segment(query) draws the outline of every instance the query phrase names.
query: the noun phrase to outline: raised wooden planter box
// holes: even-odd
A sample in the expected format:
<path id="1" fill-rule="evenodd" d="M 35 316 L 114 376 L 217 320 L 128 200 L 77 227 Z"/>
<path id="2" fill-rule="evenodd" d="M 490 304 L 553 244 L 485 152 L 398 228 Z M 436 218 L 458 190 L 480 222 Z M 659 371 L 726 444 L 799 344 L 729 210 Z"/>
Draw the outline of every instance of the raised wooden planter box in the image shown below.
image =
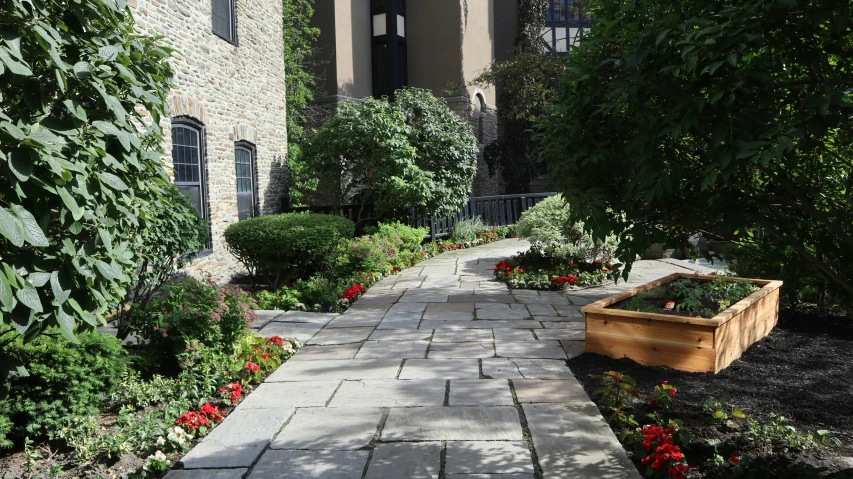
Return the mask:
<path id="1" fill-rule="evenodd" d="M 581 310 L 585 315 L 586 327 L 586 351 L 617 358 L 628 357 L 641 364 L 651 366 L 667 366 L 684 371 L 717 373 L 739 357 L 752 344 L 769 334 L 778 321 L 779 289 L 783 283 L 779 281 L 748 279 L 760 289 L 712 318 L 702 318 L 629 311 L 607 307 L 642 292 L 681 278 L 688 278 L 701 281 L 710 281 L 718 277 L 676 273 L 584 306 Z"/>

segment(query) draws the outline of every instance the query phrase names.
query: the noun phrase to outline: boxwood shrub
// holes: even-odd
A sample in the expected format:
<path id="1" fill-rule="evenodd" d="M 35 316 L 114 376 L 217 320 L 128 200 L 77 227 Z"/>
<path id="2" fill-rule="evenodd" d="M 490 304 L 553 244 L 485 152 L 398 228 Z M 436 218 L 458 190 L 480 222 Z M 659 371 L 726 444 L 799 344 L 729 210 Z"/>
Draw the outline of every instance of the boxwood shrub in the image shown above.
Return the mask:
<path id="1" fill-rule="evenodd" d="M 224 234 L 228 249 L 247 269 L 256 281 L 264 277 L 275 289 L 281 284 L 289 284 L 297 279 L 307 277 L 314 273 L 334 264 L 336 248 L 340 240 L 352 238 L 354 234 L 354 225 L 352 221 L 338 216 L 307 213 L 289 213 L 285 214 L 262 216 L 235 223 L 227 228 Z"/>

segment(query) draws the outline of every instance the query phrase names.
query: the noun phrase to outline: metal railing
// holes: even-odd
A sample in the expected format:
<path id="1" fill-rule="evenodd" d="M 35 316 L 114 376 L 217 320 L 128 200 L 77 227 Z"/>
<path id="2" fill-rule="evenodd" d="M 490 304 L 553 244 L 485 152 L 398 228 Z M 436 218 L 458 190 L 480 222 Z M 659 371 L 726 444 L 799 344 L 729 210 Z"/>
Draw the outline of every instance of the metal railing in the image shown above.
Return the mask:
<path id="1" fill-rule="evenodd" d="M 414 211 L 401 215 L 394 215 L 401 221 L 405 222 L 414 227 L 426 227 L 429 231 L 427 238 L 433 240 L 451 234 L 455 225 L 460 221 L 480 217 L 484 223 L 490 226 L 504 226 L 516 223 L 524 211 L 556 193 L 555 192 L 475 197 L 471 197 L 456 214 L 443 218 L 431 218 L 416 214 Z M 289 212 L 307 211 L 324 214 L 336 214 L 347 218 L 353 221 L 357 221 L 361 205 L 343 205 L 337 208 L 332 206 L 302 207 L 288 208 Z"/>

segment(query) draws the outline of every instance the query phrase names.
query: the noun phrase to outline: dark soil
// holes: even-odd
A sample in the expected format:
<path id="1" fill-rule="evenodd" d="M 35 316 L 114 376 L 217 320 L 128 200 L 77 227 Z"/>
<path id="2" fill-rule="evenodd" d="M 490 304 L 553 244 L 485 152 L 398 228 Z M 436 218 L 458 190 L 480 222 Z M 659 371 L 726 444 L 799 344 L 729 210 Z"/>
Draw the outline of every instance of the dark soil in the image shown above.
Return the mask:
<path id="1" fill-rule="evenodd" d="M 838 316 L 822 316 L 806 310 L 794 311 L 782 310 L 778 326 L 766 337 L 749 348 L 744 355 L 718 374 L 690 373 L 663 367 L 646 367 L 626 358 L 618 359 L 587 353 L 567 361 L 569 366 L 589 394 L 598 387 L 597 376 L 608 370 L 619 371 L 635 379 L 639 393 L 647 394 L 653 391 L 655 385 L 666 379 L 679 389 L 672 413 L 667 416 L 684 420 L 684 427 L 697 437 L 685 450 L 691 469 L 688 477 L 699 478 L 735 477 L 732 463 L 722 468 L 702 465 L 714 452 L 705 441 L 714 438 L 723 440 L 718 452 L 727 459 L 731 452 L 742 454 L 750 445 L 731 440 L 733 435 L 701 409 L 700 402 L 710 396 L 724 400 L 729 404 L 740 407 L 752 418 L 763 421 L 771 413 L 790 417 L 797 431 L 805 433 L 823 429 L 842 442 L 842 447 L 787 454 L 761 454 L 757 462 L 762 463 L 767 472 L 752 477 L 794 478 L 803 477 L 853 478 L 853 318 Z M 637 408 L 636 417 L 644 416 L 642 408 Z M 642 472 L 638 457 L 632 457 Z"/>

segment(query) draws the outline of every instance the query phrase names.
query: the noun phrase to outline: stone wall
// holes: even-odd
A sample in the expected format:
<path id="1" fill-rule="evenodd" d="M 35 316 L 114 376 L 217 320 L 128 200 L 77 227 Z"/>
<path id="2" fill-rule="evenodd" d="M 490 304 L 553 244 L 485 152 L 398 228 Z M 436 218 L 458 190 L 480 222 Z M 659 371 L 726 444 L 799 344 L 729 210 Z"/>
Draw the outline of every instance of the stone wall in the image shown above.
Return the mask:
<path id="1" fill-rule="evenodd" d="M 473 131 L 478 140 L 479 151 L 477 164 L 478 166 L 472 189 L 474 197 L 500 195 L 506 191 L 500 171 L 496 171 L 494 176 L 490 176 L 487 164 L 483 157 L 484 148 L 498 138 L 497 107 L 489 104 L 482 100 L 482 96 L 477 92 L 475 98 L 471 99 L 466 96 L 446 99 L 449 106 L 455 113 L 470 123 Z"/>
<path id="2" fill-rule="evenodd" d="M 216 281 L 225 282 L 243 269 L 226 249 L 223 237 L 224 228 L 237 220 L 235 141 L 249 142 L 256 147 L 257 206 L 262 214 L 279 213 L 285 184 L 285 163 L 287 147 L 285 113 L 285 74 L 282 37 L 282 5 L 280 0 L 236 0 L 237 45 L 212 34 L 211 0 L 129 0 L 140 33 L 164 35 L 166 43 L 176 50 L 171 60 L 175 75 L 169 99 L 170 117 L 189 117 L 204 126 L 206 148 L 207 198 L 211 228 L 212 248 L 197 259 L 188 269 L 190 274 L 201 277 L 209 275 Z M 171 165 L 170 121 L 166 118 L 163 123 L 166 139 L 164 147 L 167 162 Z"/>

